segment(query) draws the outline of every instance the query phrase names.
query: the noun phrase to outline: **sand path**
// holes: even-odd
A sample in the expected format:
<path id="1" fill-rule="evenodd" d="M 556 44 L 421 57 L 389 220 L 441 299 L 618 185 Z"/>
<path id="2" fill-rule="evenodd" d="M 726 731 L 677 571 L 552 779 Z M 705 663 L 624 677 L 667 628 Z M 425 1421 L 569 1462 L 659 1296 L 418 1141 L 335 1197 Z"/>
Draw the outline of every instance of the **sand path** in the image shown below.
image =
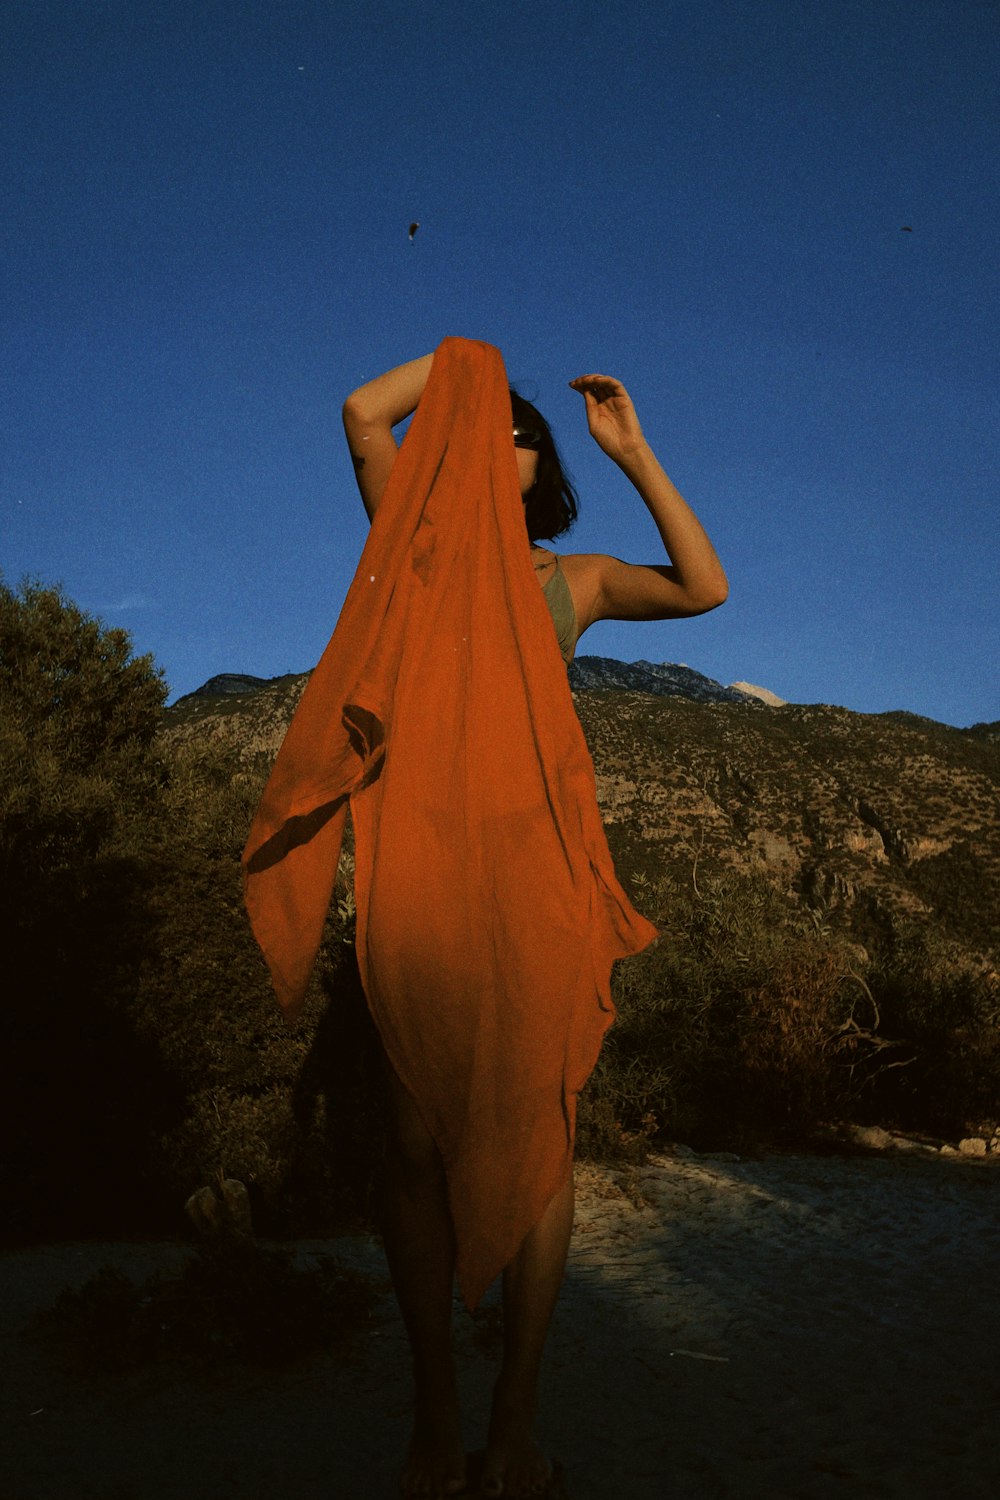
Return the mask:
<path id="1" fill-rule="evenodd" d="M 840 1500 L 861 1496 L 924 1500 L 994 1500 L 1000 1490 L 1000 1164 L 887 1153 L 870 1157 L 656 1158 L 623 1184 L 607 1171 L 583 1170 L 571 1263 L 551 1342 L 541 1431 L 551 1451 L 564 1462 L 571 1500 L 747 1500 Z M 390 1500 L 407 1431 L 407 1347 L 387 1289 L 353 1361 L 318 1358 L 275 1376 L 245 1369 L 205 1383 L 165 1368 L 85 1382 L 64 1372 L 45 1350 L 17 1336 L 30 1312 L 110 1262 L 138 1277 L 179 1264 L 183 1246 L 86 1244 L 18 1250 L 1 1256 L 0 1376 L 3 1380 L 0 1497 L 14 1500 Z M 458 1315 L 470 1447 L 480 1445 L 496 1351 L 478 1323 Z M 383 1280 L 384 1268 L 376 1242 L 358 1238 L 301 1245 L 301 1254 L 333 1250 Z"/>

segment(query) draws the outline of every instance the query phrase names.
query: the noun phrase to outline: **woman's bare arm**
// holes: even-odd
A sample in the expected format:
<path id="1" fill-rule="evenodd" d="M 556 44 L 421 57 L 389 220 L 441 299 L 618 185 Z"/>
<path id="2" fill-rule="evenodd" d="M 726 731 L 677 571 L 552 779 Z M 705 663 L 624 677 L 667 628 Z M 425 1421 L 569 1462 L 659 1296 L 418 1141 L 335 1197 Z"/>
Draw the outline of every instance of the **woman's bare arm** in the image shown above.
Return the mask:
<path id="1" fill-rule="evenodd" d="M 631 400 L 621 381 L 594 373 L 569 382 L 584 397 L 589 429 L 601 448 L 626 474 L 649 509 L 662 539 L 669 564 L 631 565 L 611 556 L 588 554 L 565 559 L 567 576 L 578 598 L 581 630 L 602 618 L 649 620 L 694 615 L 711 610 L 724 602 L 728 594 L 727 578 L 703 526 L 667 476 L 643 434 Z"/>
<path id="2" fill-rule="evenodd" d="M 343 422 L 359 488 L 369 519 L 374 517 L 397 456 L 398 448 L 392 429 L 414 411 L 424 390 L 432 366 L 433 354 L 428 354 L 390 370 L 363 385 L 349 395 L 342 408 Z"/>

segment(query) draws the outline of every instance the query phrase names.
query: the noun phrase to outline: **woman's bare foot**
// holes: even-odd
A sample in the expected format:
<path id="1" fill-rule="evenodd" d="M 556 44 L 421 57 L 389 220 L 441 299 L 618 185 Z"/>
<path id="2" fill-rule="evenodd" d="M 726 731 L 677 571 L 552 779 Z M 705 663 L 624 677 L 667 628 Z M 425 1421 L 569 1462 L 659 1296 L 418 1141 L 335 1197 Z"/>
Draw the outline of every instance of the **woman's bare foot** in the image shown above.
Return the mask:
<path id="1" fill-rule="evenodd" d="M 505 1500 L 520 1500 L 524 1497 L 543 1495 L 548 1488 L 553 1474 L 553 1465 L 536 1443 L 533 1434 L 533 1413 L 525 1407 L 507 1403 L 495 1397 L 482 1469 L 481 1488 L 482 1495 L 491 1498 L 503 1496 Z"/>
<path id="2" fill-rule="evenodd" d="M 418 1397 L 411 1440 L 400 1483 L 401 1494 L 410 1497 L 424 1497 L 428 1500 L 457 1495 L 464 1490 L 466 1482 L 466 1462 L 457 1400 L 433 1402 Z"/>

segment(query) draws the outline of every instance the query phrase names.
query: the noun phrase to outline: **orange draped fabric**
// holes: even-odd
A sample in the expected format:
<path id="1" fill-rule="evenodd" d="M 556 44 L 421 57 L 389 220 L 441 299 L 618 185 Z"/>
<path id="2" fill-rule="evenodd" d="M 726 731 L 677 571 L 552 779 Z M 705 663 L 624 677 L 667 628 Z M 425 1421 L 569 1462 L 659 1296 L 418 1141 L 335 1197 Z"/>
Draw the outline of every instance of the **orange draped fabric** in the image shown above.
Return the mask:
<path id="1" fill-rule="evenodd" d="M 307 687 L 267 783 L 244 854 L 247 908 L 283 1008 L 293 1018 L 302 1004 L 331 897 L 348 801 L 354 825 L 358 960 L 365 993 L 390 1059 L 442 1153 L 456 1235 L 459 1289 L 473 1307 L 569 1175 L 578 1096 L 613 1018 L 609 974 L 613 959 L 640 951 L 657 930 L 634 910 L 616 879 L 599 815 L 593 771 L 548 612 L 531 562 L 511 435 L 511 409 L 501 353 L 490 345 L 449 337 L 436 350 L 430 377 L 392 472 L 334 634 Z"/>

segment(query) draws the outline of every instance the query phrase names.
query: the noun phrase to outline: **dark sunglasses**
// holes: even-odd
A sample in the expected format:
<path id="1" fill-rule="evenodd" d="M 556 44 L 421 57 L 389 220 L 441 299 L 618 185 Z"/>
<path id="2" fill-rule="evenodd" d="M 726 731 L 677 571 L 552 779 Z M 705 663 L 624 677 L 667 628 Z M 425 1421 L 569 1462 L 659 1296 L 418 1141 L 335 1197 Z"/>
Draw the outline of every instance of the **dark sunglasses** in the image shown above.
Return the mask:
<path id="1" fill-rule="evenodd" d="M 542 435 L 539 430 L 529 427 L 514 425 L 513 430 L 514 447 L 538 451 L 541 447 L 542 441 Z"/>

